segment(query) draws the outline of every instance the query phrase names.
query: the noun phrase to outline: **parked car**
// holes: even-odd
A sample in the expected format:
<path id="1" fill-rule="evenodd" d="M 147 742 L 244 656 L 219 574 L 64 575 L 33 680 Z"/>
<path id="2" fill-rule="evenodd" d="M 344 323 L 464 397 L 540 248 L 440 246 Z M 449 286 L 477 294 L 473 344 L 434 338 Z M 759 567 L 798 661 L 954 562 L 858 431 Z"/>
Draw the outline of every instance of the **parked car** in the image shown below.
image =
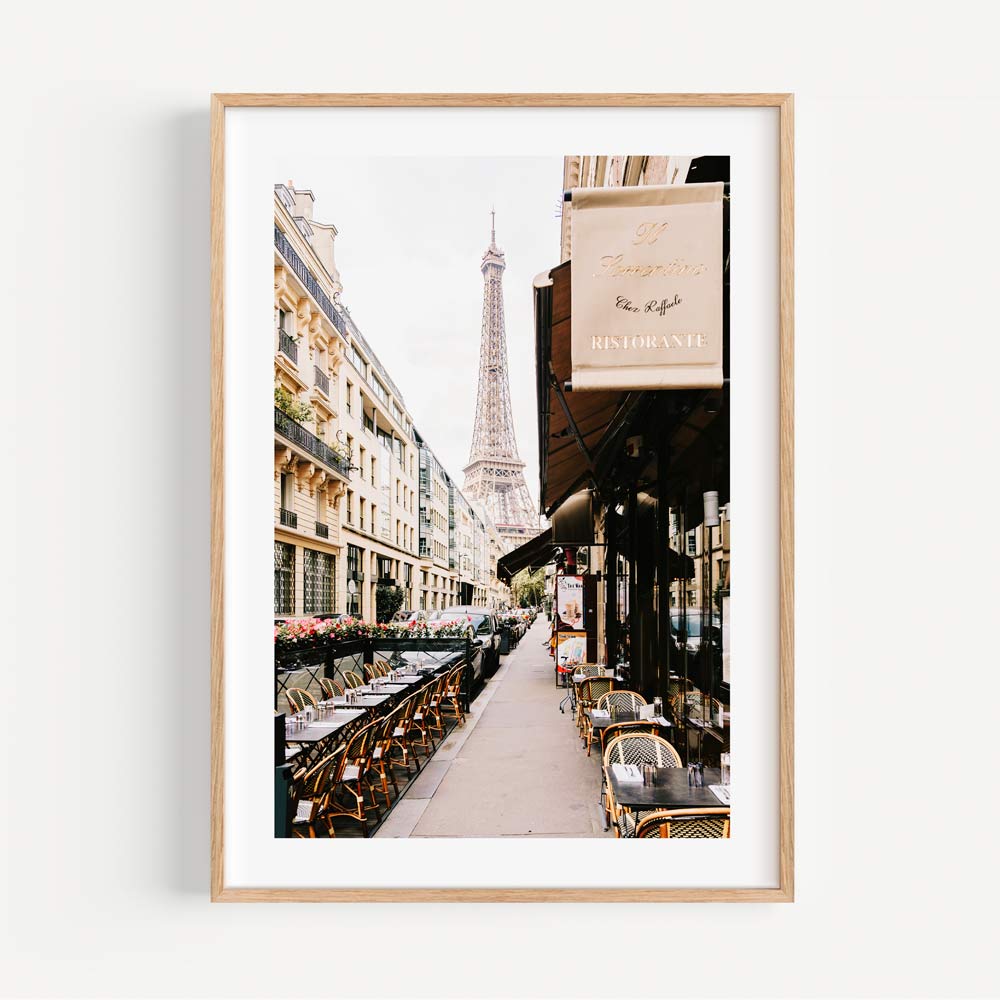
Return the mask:
<path id="1" fill-rule="evenodd" d="M 488 609 L 476 606 L 455 606 L 441 610 L 429 612 L 429 621 L 454 621 L 463 618 L 470 618 L 476 640 L 481 643 L 482 651 L 483 672 L 488 676 L 496 671 L 500 664 L 500 628 L 495 614 Z"/>
<path id="2" fill-rule="evenodd" d="M 427 620 L 427 612 L 421 609 L 401 609 L 393 616 L 393 621 L 406 623 L 407 622 L 419 620 Z"/>

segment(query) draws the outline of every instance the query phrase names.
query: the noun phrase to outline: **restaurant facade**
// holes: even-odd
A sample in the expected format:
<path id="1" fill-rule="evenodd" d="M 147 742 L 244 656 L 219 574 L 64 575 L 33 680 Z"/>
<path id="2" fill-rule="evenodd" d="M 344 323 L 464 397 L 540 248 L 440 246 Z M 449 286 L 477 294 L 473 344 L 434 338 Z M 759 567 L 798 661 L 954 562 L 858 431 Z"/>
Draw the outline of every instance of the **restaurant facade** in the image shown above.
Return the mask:
<path id="1" fill-rule="evenodd" d="M 501 560 L 501 575 L 512 575 L 522 568 L 552 565 L 552 670 L 558 683 L 565 661 L 614 664 L 625 687 L 668 705 L 681 754 L 710 762 L 729 750 L 731 570 L 729 307 L 729 158 L 601 157 L 565 157 L 561 263 L 535 278 L 534 294 L 541 507 L 551 527 Z M 583 315 L 572 281 L 593 281 L 591 266 L 574 275 L 574 204 L 595 188 L 613 207 L 615 195 L 603 189 L 697 185 L 677 194 L 681 202 L 703 200 L 707 191 L 720 200 L 721 238 L 709 259 L 721 279 L 717 370 L 713 374 L 611 373 L 599 389 L 574 385 L 574 351 L 573 327 L 593 318 Z M 690 266 L 676 257 L 668 265 L 677 273 Z M 616 335 L 615 328 L 596 326 L 601 337 Z M 621 202 L 646 204 L 642 192 Z M 644 387 L 662 380 L 670 387 Z"/>

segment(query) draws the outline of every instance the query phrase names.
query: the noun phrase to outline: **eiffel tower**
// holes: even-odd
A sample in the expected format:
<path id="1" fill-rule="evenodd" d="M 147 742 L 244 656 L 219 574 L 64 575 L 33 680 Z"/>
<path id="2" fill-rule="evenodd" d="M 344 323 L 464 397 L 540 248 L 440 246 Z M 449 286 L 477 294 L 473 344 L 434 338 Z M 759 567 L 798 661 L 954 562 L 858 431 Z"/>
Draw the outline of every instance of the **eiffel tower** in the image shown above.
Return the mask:
<path id="1" fill-rule="evenodd" d="M 504 253 L 495 244 L 495 212 L 491 211 L 491 242 L 483 256 L 481 266 L 484 283 L 479 379 L 473 437 L 463 491 L 468 498 L 484 503 L 500 534 L 512 540 L 534 535 L 538 530 L 538 518 L 523 475 L 525 463 L 518 457 L 511 406 L 503 301 L 502 278 L 505 267 Z"/>

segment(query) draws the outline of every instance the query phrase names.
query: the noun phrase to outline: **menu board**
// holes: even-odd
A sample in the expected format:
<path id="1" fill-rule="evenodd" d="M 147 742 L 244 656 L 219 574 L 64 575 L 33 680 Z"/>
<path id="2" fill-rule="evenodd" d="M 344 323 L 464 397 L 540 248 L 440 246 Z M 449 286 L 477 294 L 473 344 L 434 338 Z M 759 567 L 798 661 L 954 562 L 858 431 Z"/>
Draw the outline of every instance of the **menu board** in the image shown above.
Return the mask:
<path id="1" fill-rule="evenodd" d="M 584 592 L 583 577 L 565 575 L 557 577 L 556 584 L 556 602 L 557 624 L 560 628 L 575 630 L 584 629 Z"/>

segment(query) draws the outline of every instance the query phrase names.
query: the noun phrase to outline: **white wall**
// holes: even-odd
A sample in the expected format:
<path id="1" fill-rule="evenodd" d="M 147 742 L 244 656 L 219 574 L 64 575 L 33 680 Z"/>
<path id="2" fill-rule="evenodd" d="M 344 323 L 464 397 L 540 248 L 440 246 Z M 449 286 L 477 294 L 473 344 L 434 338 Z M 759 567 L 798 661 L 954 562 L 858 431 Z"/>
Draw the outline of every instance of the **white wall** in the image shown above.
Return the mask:
<path id="1" fill-rule="evenodd" d="M 996 995 L 997 818 L 996 457 L 997 76 L 995 7 L 983 3 L 895 4 L 592 5 L 612 21 L 600 26 L 564 5 L 506 2 L 480 18 L 471 4 L 306 4 L 285 10 L 259 1 L 146 5 L 99 2 L 19 6 L 5 14 L 2 71 L 7 82 L 3 166 L 11 224 L 4 241 L 16 315 L 5 331 L 21 362 L 16 393 L 4 397 L 16 420 L 17 470 L 3 493 L 19 506 L 8 522 L 19 557 L 11 595 L 21 639 L 8 679 L 8 855 L 2 989 L 17 996 L 552 995 Z M 789 906 L 528 907 L 212 906 L 207 902 L 208 784 L 208 93 L 213 90 L 796 90 L 798 131 L 798 902 Z M 430 975 L 422 958 L 434 946 L 451 957 Z M 406 923 L 420 930 L 393 941 L 385 932 Z M 592 943 L 571 950 L 574 931 Z"/>

